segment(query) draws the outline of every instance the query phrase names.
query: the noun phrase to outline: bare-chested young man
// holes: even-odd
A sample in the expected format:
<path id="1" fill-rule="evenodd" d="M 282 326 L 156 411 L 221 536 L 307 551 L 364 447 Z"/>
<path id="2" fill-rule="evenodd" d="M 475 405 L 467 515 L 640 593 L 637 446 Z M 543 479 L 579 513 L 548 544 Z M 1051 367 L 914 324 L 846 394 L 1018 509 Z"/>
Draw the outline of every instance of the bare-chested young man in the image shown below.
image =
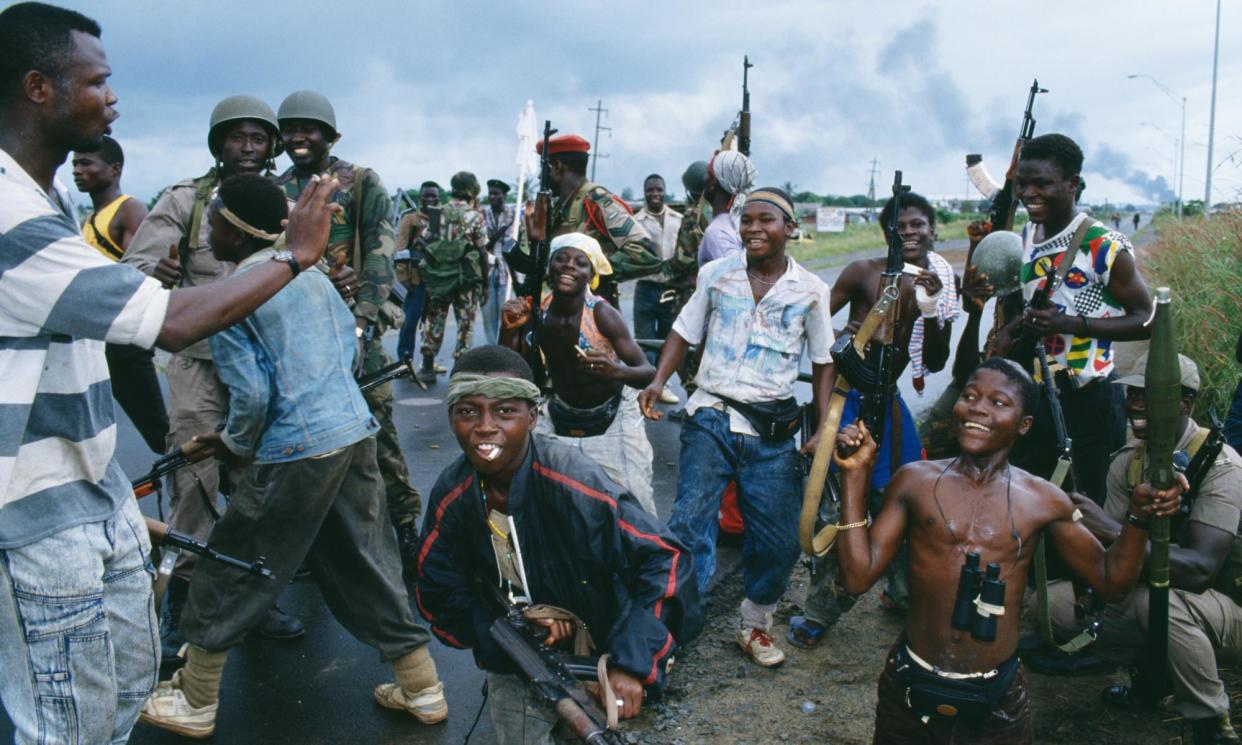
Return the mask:
<path id="1" fill-rule="evenodd" d="M 595 293 L 601 277 L 612 273 L 611 265 L 596 239 L 581 233 L 567 233 L 552 239 L 547 280 L 550 293 L 543 298 L 538 339 L 554 389 L 543 405 L 536 432 L 559 440 L 595 460 L 613 480 L 627 488 L 650 515 L 657 515 L 653 499 L 652 474 L 653 455 L 638 402 L 638 391 L 652 381 L 656 371 L 632 338 L 619 311 Z M 514 299 L 505 303 L 501 344 L 526 355 L 529 341 L 523 331 L 529 317 L 529 299 Z"/>
<path id="2" fill-rule="evenodd" d="M 869 469 L 876 457 L 876 445 L 864 425 L 845 427 L 838 436 L 834 459 L 842 472 L 842 523 L 837 550 L 847 591 L 864 593 L 883 573 L 905 538 L 909 542 L 911 603 L 905 631 L 891 652 L 878 686 L 875 743 L 958 742 L 1015 744 L 1032 742 L 1033 731 L 1024 675 L 1016 655 L 1021 600 L 1033 550 L 1042 533 L 1051 539 L 1072 572 L 1109 600 L 1121 598 L 1137 581 L 1147 542 L 1146 520 L 1154 514 L 1169 515 L 1177 509 L 1180 486 L 1163 492 L 1141 483 L 1129 497 L 1129 519 L 1107 552 L 1085 526 L 1069 497 L 1058 488 L 1009 464 L 1008 457 L 1016 439 L 1030 429 L 1039 392 L 1030 377 L 1012 362 L 993 358 L 980 366 L 968 380 L 952 412 L 962 455 L 950 461 L 917 461 L 900 469 L 889 482 L 882 510 L 867 528 L 866 499 Z M 976 590 L 955 593 L 968 554 L 978 554 L 980 573 L 991 563 L 1000 567 L 1001 596 L 976 598 Z M 975 623 L 968 632 L 954 627 L 956 605 Z M 994 640 L 984 639 L 990 618 Z M 858 448 L 844 457 L 843 449 Z"/>

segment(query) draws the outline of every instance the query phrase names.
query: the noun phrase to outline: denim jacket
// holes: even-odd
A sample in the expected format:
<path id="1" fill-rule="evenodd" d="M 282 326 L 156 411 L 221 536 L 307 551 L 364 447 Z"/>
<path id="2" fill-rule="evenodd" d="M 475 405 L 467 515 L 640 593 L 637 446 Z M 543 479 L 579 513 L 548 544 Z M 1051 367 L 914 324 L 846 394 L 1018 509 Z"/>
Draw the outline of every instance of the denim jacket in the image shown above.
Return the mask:
<path id="1" fill-rule="evenodd" d="M 262 463 L 288 462 L 323 454 L 356 443 L 379 430 L 351 373 L 356 350 L 354 317 L 324 273 L 313 268 L 303 272 L 243 321 L 209 338 L 218 376 L 229 392 L 229 409 L 222 440 L 233 453 Z M 238 274 L 271 259 L 275 251 L 265 248 L 238 264 Z"/>

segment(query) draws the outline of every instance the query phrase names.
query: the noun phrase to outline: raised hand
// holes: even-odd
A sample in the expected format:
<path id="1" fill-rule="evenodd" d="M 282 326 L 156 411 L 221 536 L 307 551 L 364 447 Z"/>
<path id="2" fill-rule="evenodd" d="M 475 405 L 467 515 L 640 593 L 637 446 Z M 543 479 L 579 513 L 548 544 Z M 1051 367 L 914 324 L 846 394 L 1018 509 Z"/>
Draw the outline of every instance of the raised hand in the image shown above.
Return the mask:
<path id="1" fill-rule="evenodd" d="M 326 178 L 317 175 L 312 177 L 289 214 L 285 229 L 288 247 L 303 269 L 309 268 L 320 260 L 327 246 L 332 216 L 341 212 L 343 208 L 333 201 L 340 185 L 334 176 Z"/>
<path id="2" fill-rule="evenodd" d="M 169 288 L 179 285 L 183 274 L 182 266 L 180 262 L 177 244 L 169 245 L 169 253 L 167 257 L 161 257 L 154 268 L 152 276 L 162 283 L 164 287 Z"/>

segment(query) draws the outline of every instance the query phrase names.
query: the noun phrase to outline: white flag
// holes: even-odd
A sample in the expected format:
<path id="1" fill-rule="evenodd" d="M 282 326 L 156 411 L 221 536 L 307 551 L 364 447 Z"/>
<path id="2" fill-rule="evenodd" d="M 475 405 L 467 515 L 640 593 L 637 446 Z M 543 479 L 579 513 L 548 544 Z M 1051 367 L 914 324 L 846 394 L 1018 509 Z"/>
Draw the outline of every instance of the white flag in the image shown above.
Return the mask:
<path id="1" fill-rule="evenodd" d="M 524 189 L 528 176 L 538 171 L 540 162 L 535 147 L 539 137 L 539 133 L 533 101 L 528 99 L 519 115 L 516 130 L 519 139 L 515 161 L 518 168 L 516 204 L 516 216 L 511 229 L 511 239 L 517 241 L 525 196 Z"/>

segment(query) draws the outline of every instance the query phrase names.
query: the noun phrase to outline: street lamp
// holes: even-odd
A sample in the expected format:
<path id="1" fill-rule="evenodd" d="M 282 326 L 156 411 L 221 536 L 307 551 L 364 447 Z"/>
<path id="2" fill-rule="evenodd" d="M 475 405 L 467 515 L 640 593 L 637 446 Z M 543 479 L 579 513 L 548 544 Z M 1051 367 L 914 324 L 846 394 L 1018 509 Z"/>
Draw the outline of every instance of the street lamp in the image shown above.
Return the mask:
<path id="1" fill-rule="evenodd" d="M 1181 122 L 1180 155 L 1178 159 L 1177 178 L 1178 182 L 1177 193 L 1177 216 L 1181 219 L 1183 212 L 1183 195 L 1184 173 L 1186 106 L 1186 96 L 1180 96 L 1150 75 L 1142 74 L 1129 74 L 1127 79 L 1145 78 L 1155 85 L 1171 99 L 1181 107 Z"/>

